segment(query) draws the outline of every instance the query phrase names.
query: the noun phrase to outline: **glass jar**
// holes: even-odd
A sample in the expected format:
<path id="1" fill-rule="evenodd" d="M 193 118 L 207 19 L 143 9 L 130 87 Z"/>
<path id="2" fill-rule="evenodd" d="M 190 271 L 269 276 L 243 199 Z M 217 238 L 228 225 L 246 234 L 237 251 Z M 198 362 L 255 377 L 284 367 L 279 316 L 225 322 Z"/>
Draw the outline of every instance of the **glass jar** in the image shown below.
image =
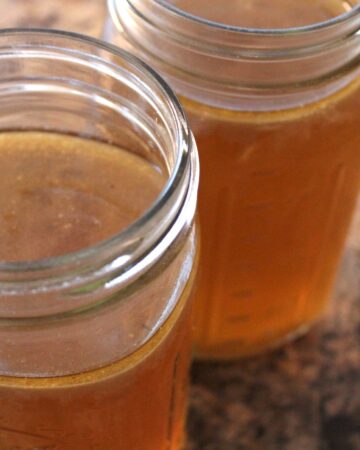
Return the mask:
<path id="1" fill-rule="evenodd" d="M 250 355 L 275 346 L 302 332 L 321 315 L 327 303 L 358 193 L 360 176 L 360 80 L 360 7 L 357 2 L 339 2 L 350 10 L 320 23 L 309 23 L 317 4 L 322 15 L 325 10 L 321 0 L 302 4 L 300 10 L 309 16 L 304 26 L 298 26 L 296 14 L 292 17 L 297 27 L 272 29 L 242 28 L 236 25 L 236 8 L 260 2 L 197 2 L 154 0 L 108 0 L 109 17 L 104 30 L 105 38 L 136 52 L 163 74 L 181 98 L 187 112 L 199 148 L 202 171 L 199 199 L 200 221 L 202 228 L 202 261 L 196 311 L 196 339 L 197 356 L 205 358 L 230 358 Z M 268 11 L 256 10 L 249 18 L 267 22 L 270 17 L 285 24 L 296 2 L 275 1 Z M 219 13 L 225 23 L 213 21 Z M 186 4 L 187 11 L 179 9 Z M 337 2 L 324 2 L 329 6 Z M 280 11 L 282 16 L 272 17 Z"/>
<path id="2" fill-rule="evenodd" d="M 5 131 L 49 130 L 103 141 L 140 156 L 167 175 L 166 185 L 155 202 L 142 216 L 114 237 L 77 252 L 31 262 L 0 262 L 0 449 L 5 450 L 16 449 L 101 450 L 163 450 L 180 448 L 183 434 L 191 340 L 191 323 L 189 295 L 193 279 L 196 259 L 196 240 L 194 222 L 198 181 L 198 164 L 196 147 L 183 112 L 171 90 L 153 71 L 132 55 L 90 38 L 68 33 L 33 30 L 0 31 L 0 130 Z"/>

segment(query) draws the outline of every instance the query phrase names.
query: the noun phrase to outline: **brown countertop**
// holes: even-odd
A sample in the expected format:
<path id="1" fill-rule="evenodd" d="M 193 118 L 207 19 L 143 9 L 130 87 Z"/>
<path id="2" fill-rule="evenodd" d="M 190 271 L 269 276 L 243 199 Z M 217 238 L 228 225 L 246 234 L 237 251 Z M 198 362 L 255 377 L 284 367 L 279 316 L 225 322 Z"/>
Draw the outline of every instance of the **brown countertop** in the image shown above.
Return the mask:
<path id="1" fill-rule="evenodd" d="M 304 337 L 272 353 L 246 361 L 229 364 L 210 364 L 198 363 L 193 366 L 189 422 L 189 437 L 188 450 L 360 450 L 360 202 L 331 305 L 326 316 Z M 0 0 L 0 27 L 28 26 L 60 28 L 100 36 L 105 9 L 103 0 Z"/>

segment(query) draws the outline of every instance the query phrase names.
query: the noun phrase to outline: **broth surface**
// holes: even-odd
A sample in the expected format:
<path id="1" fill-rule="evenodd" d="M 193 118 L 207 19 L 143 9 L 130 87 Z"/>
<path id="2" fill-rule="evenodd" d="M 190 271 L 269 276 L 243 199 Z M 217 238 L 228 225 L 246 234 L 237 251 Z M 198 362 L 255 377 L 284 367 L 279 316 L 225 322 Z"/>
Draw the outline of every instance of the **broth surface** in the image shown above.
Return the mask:
<path id="1" fill-rule="evenodd" d="M 271 29 L 272 28 L 285 28 L 305 26 L 320 22 L 327 21 L 347 12 L 360 3 L 360 0 L 228 0 L 225 2 L 221 0 L 168 0 L 169 3 L 190 14 L 212 21 L 228 25 L 241 27 Z"/>
<path id="2" fill-rule="evenodd" d="M 0 449 L 85 450 L 178 450 L 182 442 L 186 404 L 191 335 L 190 305 L 188 301 L 191 278 L 175 308 L 157 332 L 136 351 L 111 365 L 95 370 L 70 376 L 44 378 L 0 376 Z M 148 209 L 159 194 L 165 183 L 165 177 L 149 163 L 139 157 L 113 146 L 77 137 L 45 132 L 7 132 L 0 134 L 0 260 L 10 261 L 31 260 L 68 253 L 96 243 L 117 233 L 129 225 Z M 157 299 L 152 295 L 140 306 L 143 310 L 118 322 L 119 332 L 124 333 L 129 322 L 146 329 L 146 319 Z M 89 329 L 89 339 L 102 339 L 105 345 L 113 345 L 110 338 L 102 332 L 101 321 L 109 321 L 111 312 L 97 311 L 97 329 Z M 62 334 L 67 332 L 68 319 L 56 323 L 59 339 L 57 345 L 62 346 Z M 76 323 L 79 328 L 87 325 L 85 318 L 78 317 Z M 132 328 L 134 343 L 137 328 Z M 63 348 L 64 355 L 70 349 Z M 36 327 L 31 337 L 36 336 Z M 51 329 L 51 323 L 44 325 Z"/>
<path id="3" fill-rule="evenodd" d="M 120 232 L 141 216 L 152 204 L 160 193 L 166 181 L 164 176 L 149 163 L 137 156 L 113 146 L 93 140 L 60 134 L 43 132 L 22 132 L 0 132 L 0 261 L 10 262 L 42 259 L 48 257 L 61 255 L 91 246 Z"/>

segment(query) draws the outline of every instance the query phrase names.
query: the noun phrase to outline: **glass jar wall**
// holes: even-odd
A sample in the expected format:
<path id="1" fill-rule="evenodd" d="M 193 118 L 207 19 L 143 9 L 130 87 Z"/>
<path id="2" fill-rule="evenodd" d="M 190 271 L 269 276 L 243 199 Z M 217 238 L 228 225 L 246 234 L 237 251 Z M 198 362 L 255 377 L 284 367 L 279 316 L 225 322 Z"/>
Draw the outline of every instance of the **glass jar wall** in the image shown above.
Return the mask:
<path id="1" fill-rule="evenodd" d="M 104 32 L 106 38 L 138 53 L 164 75 L 182 99 L 198 144 L 202 169 L 199 206 L 203 248 L 196 311 L 196 351 L 200 358 L 230 358 L 250 355 L 274 346 L 303 331 L 322 314 L 327 304 L 359 189 L 360 171 L 360 87 L 359 82 L 360 28 L 360 7 L 357 1 L 307 2 L 275 2 L 251 1 L 210 2 L 119 0 L 108 0 L 109 16 Z"/>
<path id="2" fill-rule="evenodd" d="M 56 448 L 60 450 L 108 449 L 125 450 L 181 449 L 186 406 L 187 378 L 191 344 L 191 304 L 189 300 L 196 262 L 196 235 L 193 222 L 196 204 L 198 177 L 197 151 L 182 110 L 172 92 L 160 78 L 135 57 L 97 41 L 77 35 L 44 31 L 16 30 L 0 32 L 0 152 L 1 190 L 8 192 L 0 201 L 0 410 L 0 448 Z"/>

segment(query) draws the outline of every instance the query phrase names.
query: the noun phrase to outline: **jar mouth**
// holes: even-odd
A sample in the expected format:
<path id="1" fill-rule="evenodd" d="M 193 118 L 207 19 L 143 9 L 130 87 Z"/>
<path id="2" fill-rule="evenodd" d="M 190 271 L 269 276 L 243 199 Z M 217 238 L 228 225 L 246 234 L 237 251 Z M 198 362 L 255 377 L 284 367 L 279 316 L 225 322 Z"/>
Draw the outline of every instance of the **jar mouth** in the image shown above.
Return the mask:
<path id="1" fill-rule="evenodd" d="M 274 29 L 261 29 L 232 26 L 212 21 L 190 14 L 165 0 L 108 0 L 110 24 L 107 38 L 122 41 L 163 74 L 179 95 L 213 107 L 235 110 L 254 111 L 283 110 L 320 100 L 344 86 L 357 76 L 359 66 L 360 4 L 347 12 L 329 20 L 301 27 Z"/>
<path id="2" fill-rule="evenodd" d="M 4 281 L 24 281 L 23 276 L 28 280 L 48 279 L 56 272 L 56 279 L 59 274 L 74 274 L 74 270 L 90 265 L 96 258 L 101 260 L 98 266 L 104 269 L 103 265 L 106 264 L 106 268 L 101 274 L 115 270 L 119 271 L 126 266 L 132 266 L 157 245 L 160 239 L 178 222 L 185 205 L 191 204 L 190 213 L 195 210 L 198 178 L 197 153 L 190 128 L 183 109 L 176 96 L 168 85 L 151 67 L 135 56 L 128 52 L 117 47 L 94 38 L 71 32 L 33 28 L 0 29 L 0 58 L 2 52 L 16 52 L 16 45 L 12 45 L 7 40 L 12 38 L 21 37 L 26 44 L 27 38 L 38 37 L 51 40 L 46 45 L 49 50 L 63 48 L 64 41 L 69 44 L 74 43 L 83 44 L 121 59 L 132 68 L 145 77 L 145 83 L 149 82 L 158 89 L 166 103 L 166 110 L 176 133 L 176 145 L 174 162 L 167 181 L 160 194 L 151 206 L 140 216 L 126 228 L 114 236 L 88 247 L 67 254 L 31 261 L 7 262 L 0 262 L 0 284 Z M 116 64 L 106 61 L 113 72 L 116 72 Z M 59 40 L 59 47 L 55 46 Z"/>
<path id="3" fill-rule="evenodd" d="M 152 43 L 142 42 L 141 32 L 152 33 L 162 39 L 178 46 L 180 51 L 192 51 L 200 56 L 205 55 L 236 61 L 240 59 L 266 59 L 270 60 L 319 53 L 334 46 L 343 47 L 349 40 L 359 38 L 360 22 L 360 4 L 349 11 L 325 21 L 297 27 L 265 29 L 234 26 L 209 20 L 185 11 L 165 0 L 107 0 L 109 15 L 116 28 L 125 30 L 127 35 L 140 46 L 149 49 Z M 161 46 L 156 53 L 162 53 Z M 153 52 L 155 60 L 158 54 Z M 159 59 L 167 60 L 166 56 Z"/>
<path id="4" fill-rule="evenodd" d="M 249 34 L 269 36 L 280 35 L 280 36 L 295 35 L 303 35 L 330 28 L 337 26 L 352 20 L 356 16 L 360 15 L 360 4 L 354 7 L 350 10 L 328 20 L 314 23 L 307 25 L 295 27 L 273 28 L 266 29 L 262 28 L 236 26 L 210 20 L 190 13 L 179 8 L 165 0 L 150 0 L 150 4 L 152 2 L 159 5 L 178 17 L 192 21 L 199 25 L 205 25 L 215 30 L 219 30 L 239 34 Z"/>

